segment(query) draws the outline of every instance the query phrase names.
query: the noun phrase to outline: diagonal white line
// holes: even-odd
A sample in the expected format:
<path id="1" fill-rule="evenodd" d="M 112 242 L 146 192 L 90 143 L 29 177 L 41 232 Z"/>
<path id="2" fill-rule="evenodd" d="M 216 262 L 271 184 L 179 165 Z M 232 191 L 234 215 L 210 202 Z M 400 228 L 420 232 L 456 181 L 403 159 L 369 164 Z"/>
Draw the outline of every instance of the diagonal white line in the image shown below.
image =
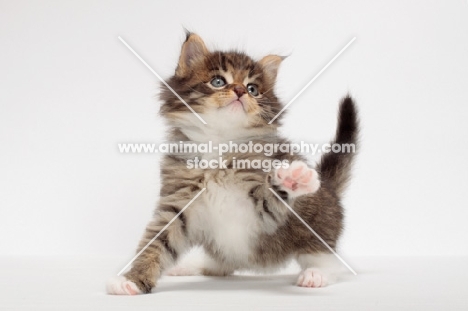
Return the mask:
<path id="1" fill-rule="evenodd" d="M 206 125 L 207 123 L 202 119 L 200 115 L 195 112 L 186 102 L 186 101 L 181 98 L 158 74 L 134 51 L 126 42 L 124 39 L 119 36 L 118 38 L 135 56 L 153 73 L 166 87 L 172 91 L 175 96 L 185 104 L 188 108 L 202 123 Z"/>
<path id="2" fill-rule="evenodd" d="M 355 41 L 356 37 L 353 37 L 324 67 L 319 71 L 307 85 L 302 88 L 300 92 L 289 101 L 272 120 L 267 123 L 270 124 L 277 118 L 306 90 L 323 72 L 341 55 L 351 44 Z"/>
<path id="3" fill-rule="evenodd" d="M 287 204 L 272 188 L 269 188 L 270 191 L 287 207 L 315 236 L 333 253 L 337 259 L 341 261 L 354 275 L 357 275 L 357 273 L 339 256 L 316 232 Z"/>
<path id="4" fill-rule="evenodd" d="M 196 198 L 200 196 L 206 189 L 207 188 L 204 188 L 191 200 L 187 204 L 170 222 L 162 228 L 158 234 L 151 240 L 147 243 L 145 247 L 138 252 L 131 260 L 117 275 L 120 276 L 133 262 L 135 260 L 145 251 L 147 247 L 157 239 L 161 233 L 165 231 L 169 226 L 174 221 L 194 202 Z"/>

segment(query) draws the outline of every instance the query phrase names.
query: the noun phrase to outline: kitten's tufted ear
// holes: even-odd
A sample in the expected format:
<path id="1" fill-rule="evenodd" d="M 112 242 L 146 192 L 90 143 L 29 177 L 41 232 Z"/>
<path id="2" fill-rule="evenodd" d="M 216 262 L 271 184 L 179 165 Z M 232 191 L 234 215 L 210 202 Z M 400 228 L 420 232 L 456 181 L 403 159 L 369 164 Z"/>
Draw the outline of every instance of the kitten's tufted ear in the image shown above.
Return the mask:
<path id="1" fill-rule="evenodd" d="M 276 79 L 279 67 L 281 63 L 285 58 L 277 55 L 268 55 L 264 57 L 258 62 L 263 69 L 267 78 L 271 81 L 274 82 Z"/>
<path id="2" fill-rule="evenodd" d="M 182 47 L 181 54 L 179 60 L 178 66 L 176 70 L 176 75 L 181 76 L 186 75 L 191 69 L 191 65 L 196 61 L 202 58 L 209 53 L 201 37 L 193 33 L 187 32 L 187 36 L 185 41 Z"/>

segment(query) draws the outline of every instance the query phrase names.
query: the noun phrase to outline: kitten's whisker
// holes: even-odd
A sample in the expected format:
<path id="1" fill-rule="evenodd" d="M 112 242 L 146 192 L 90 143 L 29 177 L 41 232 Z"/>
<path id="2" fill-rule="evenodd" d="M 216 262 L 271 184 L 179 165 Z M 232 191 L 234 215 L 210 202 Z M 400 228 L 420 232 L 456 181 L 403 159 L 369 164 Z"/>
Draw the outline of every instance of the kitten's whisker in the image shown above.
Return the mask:
<path id="1" fill-rule="evenodd" d="M 262 93 L 265 94 L 273 90 L 274 89 L 274 85 L 273 87 L 270 88 L 266 91 Z"/>
<path id="2" fill-rule="evenodd" d="M 257 102 L 260 104 L 266 106 L 271 106 L 271 104 L 277 104 L 281 107 L 282 107 L 282 103 L 277 101 L 264 101 L 262 102 Z"/>

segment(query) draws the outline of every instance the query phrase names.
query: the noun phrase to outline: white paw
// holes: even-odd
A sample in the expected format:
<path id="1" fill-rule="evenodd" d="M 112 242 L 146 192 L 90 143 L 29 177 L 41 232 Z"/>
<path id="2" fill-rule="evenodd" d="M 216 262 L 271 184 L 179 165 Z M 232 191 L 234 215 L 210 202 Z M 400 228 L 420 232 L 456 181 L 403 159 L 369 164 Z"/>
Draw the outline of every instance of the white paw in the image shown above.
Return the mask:
<path id="1" fill-rule="evenodd" d="M 165 274 L 169 276 L 192 276 L 201 275 L 201 269 L 194 267 L 178 265 L 169 269 Z"/>
<path id="2" fill-rule="evenodd" d="M 292 197 L 297 197 L 305 194 L 314 193 L 320 188 L 320 182 L 318 174 L 316 170 L 308 167 L 307 164 L 301 161 L 293 161 L 287 169 L 281 168 L 275 171 L 274 182 L 278 185 Z"/>
<path id="3" fill-rule="evenodd" d="M 123 276 L 120 276 L 109 279 L 106 285 L 106 289 L 108 294 L 117 295 L 134 295 L 141 294 L 142 292 L 136 285 L 134 282 L 128 280 L 124 277 Z"/>
<path id="4" fill-rule="evenodd" d="M 308 268 L 304 270 L 300 273 L 300 274 L 297 281 L 297 285 L 303 287 L 311 287 L 315 288 L 324 287 L 326 286 L 328 281 L 326 276 L 318 269 L 314 268 Z"/>

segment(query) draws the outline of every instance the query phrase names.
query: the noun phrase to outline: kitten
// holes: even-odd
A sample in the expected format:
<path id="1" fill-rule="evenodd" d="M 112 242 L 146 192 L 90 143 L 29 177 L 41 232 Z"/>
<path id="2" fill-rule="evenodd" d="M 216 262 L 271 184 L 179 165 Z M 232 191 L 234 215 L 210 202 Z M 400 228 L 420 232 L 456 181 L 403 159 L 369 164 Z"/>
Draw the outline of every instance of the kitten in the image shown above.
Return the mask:
<path id="1" fill-rule="evenodd" d="M 340 198 L 348 180 L 353 157 L 353 153 L 328 153 L 323 156 L 315 171 L 307 166 L 305 156 L 277 151 L 270 157 L 260 153 L 242 153 L 234 151 L 222 156 L 227 160 L 227 168 L 214 169 L 188 168 L 187 161 L 196 157 L 200 159 L 213 159 L 218 157 L 215 153 L 167 154 L 162 161 L 160 200 L 153 219 L 149 223 L 138 247 L 138 252 L 204 188 L 204 192 L 135 260 L 131 269 L 122 276 L 111 279 L 106 286 L 109 294 L 131 295 L 150 292 L 155 287 L 157 279 L 177 262 L 181 255 L 194 246 L 203 246 L 207 259 L 200 271 L 206 275 L 229 275 L 240 269 L 260 270 L 279 267 L 294 257 L 302 268 L 297 285 L 307 287 L 322 287 L 329 282 L 327 270 L 332 254 L 288 209 L 268 188 L 273 188 L 334 250 L 343 227 L 343 213 Z M 198 35 L 189 32 L 182 48 L 178 65 L 168 84 L 207 122 L 206 126 L 167 87 L 163 87 L 161 96 L 163 103 L 160 112 L 170 126 L 169 141 L 197 143 L 253 142 L 261 144 L 289 142 L 278 134 L 279 118 L 270 125 L 269 121 L 283 108 L 273 90 L 282 57 L 269 54 L 257 62 L 241 52 L 210 52 Z M 341 101 L 335 143 L 356 143 L 358 132 L 357 110 L 351 98 L 347 97 Z M 234 167 L 234 159 L 261 160 L 286 160 L 291 165 L 266 172 L 261 169 L 239 169 Z"/>

